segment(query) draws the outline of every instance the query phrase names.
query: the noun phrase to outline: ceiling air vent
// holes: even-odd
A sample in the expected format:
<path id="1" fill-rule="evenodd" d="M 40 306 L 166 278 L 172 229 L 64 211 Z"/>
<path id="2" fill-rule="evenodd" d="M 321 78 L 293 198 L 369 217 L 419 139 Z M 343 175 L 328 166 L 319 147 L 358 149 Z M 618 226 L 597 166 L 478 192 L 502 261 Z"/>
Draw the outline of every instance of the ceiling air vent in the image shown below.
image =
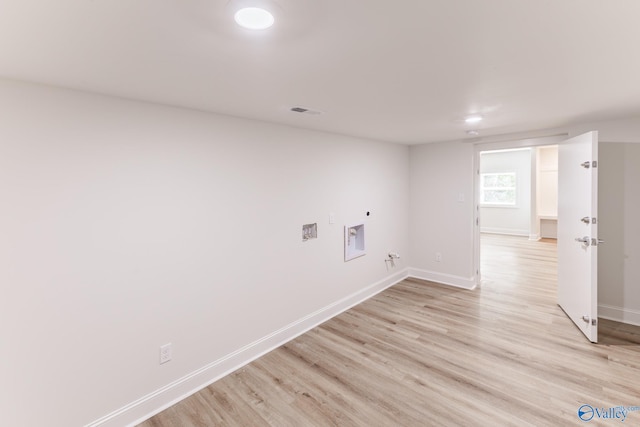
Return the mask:
<path id="1" fill-rule="evenodd" d="M 296 106 L 291 108 L 290 107 L 290 111 L 298 113 L 302 113 L 312 115 L 318 115 L 322 113 L 319 111 L 309 109 L 304 107 Z"/>

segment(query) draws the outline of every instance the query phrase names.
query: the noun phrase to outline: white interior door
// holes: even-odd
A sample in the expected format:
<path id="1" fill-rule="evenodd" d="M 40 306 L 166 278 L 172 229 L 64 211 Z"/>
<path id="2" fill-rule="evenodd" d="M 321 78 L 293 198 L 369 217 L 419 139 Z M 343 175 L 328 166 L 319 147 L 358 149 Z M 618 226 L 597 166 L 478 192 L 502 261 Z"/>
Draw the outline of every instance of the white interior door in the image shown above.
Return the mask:
<path id="1" fill-rule="evenodd" d="M 559 144 L 558 153 L 558 298 L 559 305 L 591 342 L 597 342 L 597 253 L 598 245 L 597 184 L 598 134 L 594 131 L 577 136 Z"/>

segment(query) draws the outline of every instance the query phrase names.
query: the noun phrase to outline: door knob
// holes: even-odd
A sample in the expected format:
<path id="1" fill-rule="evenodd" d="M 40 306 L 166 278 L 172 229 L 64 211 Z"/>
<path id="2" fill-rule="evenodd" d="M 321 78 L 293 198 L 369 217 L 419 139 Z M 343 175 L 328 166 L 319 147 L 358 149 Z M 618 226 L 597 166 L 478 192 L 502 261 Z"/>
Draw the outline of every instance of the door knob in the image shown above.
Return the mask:
<path id="1" fill-rule="evenodd" d="M 591 242 L 591 239 L 587 236 L 585 236 L 581 238 L 575 238 L 575 241 L 580 242 L 587 246 L 589 246 Z"/>

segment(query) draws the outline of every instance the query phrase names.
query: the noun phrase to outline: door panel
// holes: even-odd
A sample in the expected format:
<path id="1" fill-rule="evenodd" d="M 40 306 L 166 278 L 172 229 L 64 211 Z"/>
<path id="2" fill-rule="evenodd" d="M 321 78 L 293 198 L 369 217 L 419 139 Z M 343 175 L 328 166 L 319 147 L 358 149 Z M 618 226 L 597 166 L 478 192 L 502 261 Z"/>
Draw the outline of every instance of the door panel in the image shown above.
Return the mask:
<path id="1" fill-rule="evenodd" d="M 574 137 L 559 144 L 558 165 L 558 304 L 591 342 L 597 342 L 597 254 L 598 250 L 597 215 L 597 172 L 598 134 L 594 131 Z"/>

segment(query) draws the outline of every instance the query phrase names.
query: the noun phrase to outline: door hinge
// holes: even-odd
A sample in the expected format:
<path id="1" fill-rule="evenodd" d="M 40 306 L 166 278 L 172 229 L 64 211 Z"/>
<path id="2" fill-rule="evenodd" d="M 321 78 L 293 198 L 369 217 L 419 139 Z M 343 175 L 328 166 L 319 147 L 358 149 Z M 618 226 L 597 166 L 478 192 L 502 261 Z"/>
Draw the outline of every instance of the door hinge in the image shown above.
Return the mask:
<path id="1" fill-rule="evenodd" d="M 588 169 L 588 168 L 592 167 L 597 169 L 598 163 L 597 161 L 587 161 L 582 163 L 581 162 L 581 166 Z"/>
<path id="2" fill-rule="evenodd" d="M 597 220 L 594 216 L 593 218 L 587 217 L 582 217 L 580 221 L 588 225 L 589 224 L 596 224 L 597 222 Z"/>

